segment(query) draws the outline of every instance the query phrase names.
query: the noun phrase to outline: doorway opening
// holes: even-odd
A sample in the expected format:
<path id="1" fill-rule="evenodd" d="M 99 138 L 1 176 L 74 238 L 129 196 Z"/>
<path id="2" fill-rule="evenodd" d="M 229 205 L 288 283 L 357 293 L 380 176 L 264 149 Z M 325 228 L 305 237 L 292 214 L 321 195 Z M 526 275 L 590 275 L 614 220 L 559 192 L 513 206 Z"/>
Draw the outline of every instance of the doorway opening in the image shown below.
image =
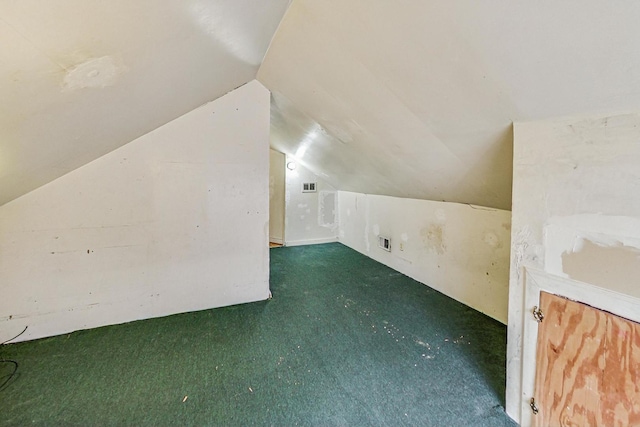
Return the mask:
<path id="1" fill-rule="evenodd" d="M 285 216 L 285 163 L 286 157 L 283 153 L 270 149 L 269 191 L 269 248 L 284 246 Z"/>

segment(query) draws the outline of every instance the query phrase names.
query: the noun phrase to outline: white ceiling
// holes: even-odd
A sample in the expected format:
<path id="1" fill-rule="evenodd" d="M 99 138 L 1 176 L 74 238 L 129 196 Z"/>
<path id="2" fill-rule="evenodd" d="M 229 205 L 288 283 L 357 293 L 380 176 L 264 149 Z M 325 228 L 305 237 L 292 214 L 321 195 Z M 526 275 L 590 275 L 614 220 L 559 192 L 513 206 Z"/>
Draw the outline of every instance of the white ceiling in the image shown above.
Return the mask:
<path id="1" fill-rule="evenodd" d="M 130 141 L 256 77 L 273 92 L 272 145 L 297 159 L 338 189 L 511 208 L 512 121 L 592 113 L 615 113 L 640 109 L 640 3 L 626 1 L 582 0 L 551 1 L 497 0 L 474 2 L 460 0 L 434 1 L 294 0 L 280 23 L 290 0 L 255 1 L 251 0 L 0 0 L 0 205 Z M 276 28 L 272 45 L 262 61 Z"/>
<path id="2" fill-rule="evenodd" d="M 255 78 L 270 41 L 288 5 L 289 0 L 253 1 L 249 0 L 0 0 L 0 205 L 66 173 Z"/>
<path id="3" fill-rule="evenodd" d="M 640 3 L 624 1 L 551 1 L 495 0 L 476 2 L 459 0 L 435 1 L 293 0 L 258 73 L 258 79 L 273 92 L 272 145 L 300 161 L 337 188 L 361 192 L 460 202 L 511 209 L 512 121 L 589 113 L 610 113 L 640 109 Z"/>

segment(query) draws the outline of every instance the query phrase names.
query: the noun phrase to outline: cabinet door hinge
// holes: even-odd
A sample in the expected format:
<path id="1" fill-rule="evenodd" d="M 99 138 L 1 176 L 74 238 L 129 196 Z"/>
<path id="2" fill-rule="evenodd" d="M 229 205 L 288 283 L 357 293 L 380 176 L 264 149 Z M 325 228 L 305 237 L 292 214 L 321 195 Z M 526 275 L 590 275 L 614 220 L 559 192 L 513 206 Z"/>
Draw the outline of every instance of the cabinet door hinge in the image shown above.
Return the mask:
<path id="1" fill-rule="evenodd" d="M 535 320 L 539 323 L 541 323 L 542 322 L 544 318 L 544 314 L 543 313 L 537 306 L 534 306 L 533 311 L 533 316 Z"/>
<path id="2" fill-rule="evenodd" d="M 534 415 L 537 415 L 539 411 L 539 410 L 535 403 L 535 399 L 532 397 L 530 401 L 529 407 L 530 406 L 532 411 Z"/>

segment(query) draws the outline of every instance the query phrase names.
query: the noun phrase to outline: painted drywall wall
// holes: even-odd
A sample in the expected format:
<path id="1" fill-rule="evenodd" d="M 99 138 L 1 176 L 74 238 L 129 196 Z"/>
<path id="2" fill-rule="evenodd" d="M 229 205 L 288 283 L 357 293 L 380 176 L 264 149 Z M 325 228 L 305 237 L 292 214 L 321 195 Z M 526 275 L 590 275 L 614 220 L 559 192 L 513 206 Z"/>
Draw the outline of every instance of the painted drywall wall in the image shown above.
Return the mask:
<path id="1" fill-rule="evenodd" d="M 142 137 L 40 188 L 0 207 L 0 336 L 8 337 L 29 326 L 22 339 L 31 339 L 109 324 L 264 299 L 268 296 L 268 205 L 269 93 L 257 80 L 252 82 L 173 121 Z"/>
<path id="2" fill-rule="evenodd" d="M 516 420 L 520 420 L 521 373 L 523 318 L 523 288 L 522 266 L 536 268 L 557 276 L 574 279 L 636 297 L 640 294 L 640 210 L 640 113 L 570 118 L 515 124 L 513 212 L 508 335 L 507 382 L 507 412 Z"/>
<path id="3" fill-rule="evenodd" d="M 344 244 L 463 303 L 496 319 L 503 323 L 507 321 L 510 228 L 510 212 L 506 211 L 462 204 L 446 203 L 339 191 L 339 241 Z M 387 252 L 377 245 L 380 235 L 391 239 L 391 251 Z"/>
<path id="4" fill-rule="evenodd" d="M 291 157 L 287 157 L 286 183 L 285 241 L 287 246 L 291 246 L 332 242 L 337 241 L 338 222 L 337 218 L 338 214 L 337 208 L 338 202 L 336 189 L 329 184 L 321 177 L 314 174 L 303 165 Z M 316 183 L 316 192 L 303 192 L 303 183 Z M 295 164 L 295 169 L 288 168 Z"/>
<path id="5" fill-rule="evenodd" d="M 285 201 L 285 190 L 286 184 L 285 161 L 286 157 L 283 153 L 270 149 L 269 186 L 269 241 L 280 244 L 284 244 Z"/>

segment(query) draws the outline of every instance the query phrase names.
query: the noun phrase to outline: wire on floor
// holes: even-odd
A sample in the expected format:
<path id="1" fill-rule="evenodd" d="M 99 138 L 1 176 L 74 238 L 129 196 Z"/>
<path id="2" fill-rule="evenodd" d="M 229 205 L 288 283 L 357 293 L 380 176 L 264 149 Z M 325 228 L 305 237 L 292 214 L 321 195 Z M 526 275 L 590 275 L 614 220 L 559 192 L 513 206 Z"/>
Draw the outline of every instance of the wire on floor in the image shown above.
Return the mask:
<path id="1" fill-rule="evenodd" d="M 17 361 L 8 359 L 0 359 L 0 363 L 13 365 L 13 369 L 11 373 L 7 377 L 7 379 L 0 384 L 0 391 L 3 391 L 17 372 L 19 366 Z M 1 343 L 0 342 L 0 346 L 6 344 L 15 339 L 19 337 L 27 330 L 28 326 L 25 326 L 22 332 L 12 338 L 11 338 Z"/>

